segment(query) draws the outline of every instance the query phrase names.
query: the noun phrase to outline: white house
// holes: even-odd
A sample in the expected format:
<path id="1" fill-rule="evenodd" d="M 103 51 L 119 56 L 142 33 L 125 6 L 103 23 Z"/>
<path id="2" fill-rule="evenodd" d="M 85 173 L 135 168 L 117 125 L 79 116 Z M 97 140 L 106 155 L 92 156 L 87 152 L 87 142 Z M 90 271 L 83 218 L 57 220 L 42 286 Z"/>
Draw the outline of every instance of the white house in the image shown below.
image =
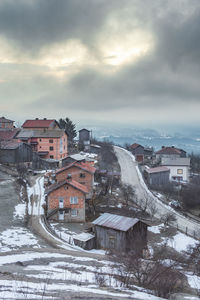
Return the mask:
<path id="1" fill-rule="evenodd" d="M 161 159 L 161 165 L 164 166 L 165 166 L 170 169 L 170 180 L 184 181 L 187 182 L 189 181 L 190 167 L 190 158 L 181 157 L 177 158 L 166 158 L 166 157 Z"/>

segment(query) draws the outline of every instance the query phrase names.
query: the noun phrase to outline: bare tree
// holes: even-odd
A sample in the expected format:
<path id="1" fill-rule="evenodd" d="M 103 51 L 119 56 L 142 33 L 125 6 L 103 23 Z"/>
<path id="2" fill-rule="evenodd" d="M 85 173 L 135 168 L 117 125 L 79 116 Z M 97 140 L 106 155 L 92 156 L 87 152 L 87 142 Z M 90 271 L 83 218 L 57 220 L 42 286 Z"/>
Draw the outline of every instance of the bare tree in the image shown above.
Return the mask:
<path id="1" fill-rule="evenodd" d="M 170 293 L 175 292 L 179 286 L 183 283 L 183 276 L 180 272 L 176 270 L 176 263 L 172 260 L 168 260 L 167 265 L 163 260 L 163 254 L 166 250 L 164 245 L 160 250 L 154 253 L 152 259 L 144 259 L 141 254 L 141 251 L 137 251 L 137 248 L 132 250 L 127 253 L 118 253 L 116 252 L 112 254 L 112 259 L 117 263 L 116 267 L 118 271 L 116 277 L 119 281 L 120 279 L 126 287 L 130 287 L 132 284 L 136 284 L 142 287 L 153 290 L 156 295 L 160 297 L 168 297 Z M 140 244 L 138 244 L 138 245 L 140 249 Z"/>
<path id="2" fill-rule="evenodd" d="M 129 202 L 135 202 L 136 200 L 136 196 L 135 189 L 131 186 L 133 185 L 126 184 L 122 184 L 121 187 L 122 194 L 124 201 L 125 199 L 126 206 L 128 206 Z"/>
<path id="3" fill-rule="evenodd" d="M 176 221 L 176 217 L 174 213 L 169 212 L 169 213 L 166 214 L 161 217 L 161 221 L 163 222 L 165 226 L 168 226 L 172 223 Z"/>

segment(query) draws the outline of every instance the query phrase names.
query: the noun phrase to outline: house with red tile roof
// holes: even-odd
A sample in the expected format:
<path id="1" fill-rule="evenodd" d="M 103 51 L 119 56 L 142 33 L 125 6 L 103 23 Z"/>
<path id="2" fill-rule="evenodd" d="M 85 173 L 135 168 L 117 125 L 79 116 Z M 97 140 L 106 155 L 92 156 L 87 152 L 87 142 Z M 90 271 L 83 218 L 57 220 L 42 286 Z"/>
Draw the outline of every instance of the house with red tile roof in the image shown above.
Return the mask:
<path id="1" fill-rule="evenodd" d="M 33 120 L 27 120 L 23 123 L 22 128 L 32 130 L 41 130 L 48 129 L 52 130 L 56 129 L 60 129 L 60 127 L 58 123 L 55 119 L 45 119 L 47 118 L 41 119 L 37 118 Z"/>
<path id="2" fill-rule="evenodd" d="M 88 192 L 87 197 L 87 199 L 92 197 L 93 186 L 94 182 L 94 174 L 96 170 L 96 168 L 92 166 L 88 163 L 80 162 L 75 162 L 56 171 L 56 181 L 58 182 L 62 181 L 66 179 L 73 180 L 87 187 Z"/>
<path id="3" fill-rule="evenodd" d="M 185 151 L 182 149 L 177 148 L 173 146 L 169 147 L 170 146 L 164 147 L 166 146 L 162 146 L 162 149 L 156 152 L 156 159 L 157 161 L 161 161 L 162 158 L 171 158 L 173 159 L 182 157 L 186 157 L 186 151 Z"/>
<path id="4" fill-rule="evenodd" d="M 85 201 L 86 195 L 88 191 L 87 187 L 73 180 L 65 179 L 54 184 L 47 188 L 46 188 L 45 192 L 47 196 L 47 217 L 51 220 L 63 221 L 70 222 L 85 222 Z"/>
<path id="5" fill-rule="evenodd" d="M 142 145 L 135 143 L 130 146 L 131 151 L 135 157 L 135 159 L 139 162 L 143 162 L 144 160 L 144 147 Z"/>

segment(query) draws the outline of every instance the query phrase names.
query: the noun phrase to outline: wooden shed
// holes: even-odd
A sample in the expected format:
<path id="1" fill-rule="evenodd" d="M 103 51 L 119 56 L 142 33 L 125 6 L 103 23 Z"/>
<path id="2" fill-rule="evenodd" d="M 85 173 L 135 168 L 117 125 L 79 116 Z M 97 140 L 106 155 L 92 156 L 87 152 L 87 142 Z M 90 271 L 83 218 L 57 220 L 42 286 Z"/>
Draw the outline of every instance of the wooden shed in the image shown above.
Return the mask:
<path id="1" fill-rule="evenodd" d="M 138 248 L 138 246 L 142 249 L 146 247 L 147 241 L 147 227 L 148 225 L 136 218 L 132 218 L 108 213 L 105 213 L 91 223 L 94 225 L 94 230 L 96 238 L 96 247 L 99 248 L 110 250 L 125 251 L 129 251 L 134 248 Z"/>
<path id="2" fill-rule="evenodd" d="M 144 172 L 144 176 L 147 181 L 149 185 L 154 186 L 162 186 L 167 185 L 169 184 L 169 180 L 170 172 L 169 168 L 168 168 L 164 166 L 158 166 L 160 167 L 150 168 L 145 170 Z"/>
<path id="3" fill-rule="evenodd" d="M 25 143 L 19 143 L 15 141 L 5 141 L 1 143 L 0 148 L 0 162 L 3 163 L 12 164 L 23 163 L 28 162 L 28 163 L 32 161 L 32 151 L 31 146 Z"/>

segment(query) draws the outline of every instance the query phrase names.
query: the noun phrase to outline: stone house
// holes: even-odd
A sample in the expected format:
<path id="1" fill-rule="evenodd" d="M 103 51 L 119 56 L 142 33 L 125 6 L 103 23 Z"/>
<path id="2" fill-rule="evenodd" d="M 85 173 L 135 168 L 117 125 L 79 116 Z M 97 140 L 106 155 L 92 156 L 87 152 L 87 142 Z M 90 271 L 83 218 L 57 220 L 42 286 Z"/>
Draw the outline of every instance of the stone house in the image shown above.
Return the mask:
<path id="1" fill-rule="evenodd" d="M 37 130 L 31 130 L 25 129 L 21 130 L 17 136 L 18 140 L 22 142 L 25 142 L 31 145 L 33 151 L 37 152 L 40 157 L 46 159 L 62 160 L 63 158 L 67 157 L 67 149 L 68 139 L 67 135 L 65 131 L 58 128 L 53 130 L 49 129 Z"/>
<path id="2" fill-rule="evenodd" d="M 75 181 L 82 185 L 84 185 L 87 189 L 88 190 L 87 199 L 91 198 L 93 193 L 94 178 L 94 174 L 96 170 L 96 168 L 87 163 L 80 162 L 75 162 L 71 164 L 66 166 L 61 169 L 57 170 L 56 175 L 56 181 L 59 182 L 66 179 Z"/>
<path id="3" fill-rule="evenodd" d="M 0 117 L 0 129 L 10 129 L 14 128 L 14 121 L 7 119 L 4 117 Z"/>
<path id="4" fill-rule="evenodd" d="M 85 197 L 88 192 L 87 187 L 73 180 L 68 181 L 67 179 L 56 183 L 47 188 L 46 188 L 45 192 L 47 196 L 47 217 L 51 220 L 56 220 L 70 222 L 85 222 Z"/>
<path id="5" fill-rule="evenodd" d="M 122 252 L 128 251 L 134 248 L 142 251 L 146 247 L 147 243 L 147 227 L 148 225 L 138 219 L 116 215 L 108 213 L 105 213 L 91 223 L 94 225 L 94 230 L 96 238 L 96 248 L 100 248 L 108 250 L 116 250 Z"/>

